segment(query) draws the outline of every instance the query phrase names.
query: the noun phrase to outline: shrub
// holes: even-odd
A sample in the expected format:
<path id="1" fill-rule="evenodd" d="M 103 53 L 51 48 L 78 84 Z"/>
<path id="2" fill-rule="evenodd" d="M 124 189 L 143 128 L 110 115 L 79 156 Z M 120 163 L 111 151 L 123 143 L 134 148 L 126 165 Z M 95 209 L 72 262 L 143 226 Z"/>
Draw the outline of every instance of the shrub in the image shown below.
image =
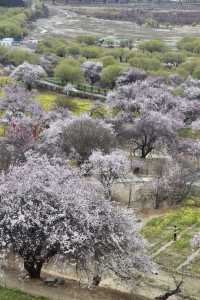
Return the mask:
<path id="1" fill-rule="evenodd" d="M 96 36 L 88 35 L 82 35 L 84 36 L 79 36 L 77 37 L 77 41 L 82 44 L 84 44 L 90 46 L 95 45 L 97 41 L 97 37 Z"/>
<path id="2" fill-rule="evenodd" d="M 6 58 L 5 58 L 7 62 L 15 65 L 16 66 L 20 65 L 21 64 L 25 61 L 31 64 L 37 64 L 39 60 L 37 55 L 26 50 L 22 49 L 15 49 L 7 52 Z"/>
<path id="3" fill-rule="evenodd" d="M 170 64 L 174 66 L 178 66 L 179 65 L 185 61 L 185 55 L 181 53 L 175 52 L 166 52 L 163 56 L 162 61 L 167 64 Z"/>
<path id="4" fill-rule="evenodd" d="M 192 74 L 193 77 L 197 79 L 200 79 L 200 65 L 198 66 L 197 66 L 194 70 Z"/>
<path id="5" fill-rule="evenodd" d="M 200 38 L 198 37 L 187 37 L 183 38 L 181 41 L 180 40 L 177 44 L 178 49 L 183 50 L 190 52 L 199 54 L 200 52 Z"/>
<path id="6" fill-rule="evenodd" d="M 129 54 L 130 56 L 130 51 L 126 49 L 122 48 L 114 48 L 116 49 L 112 49 L 111 51 L 108 51 L 108 54 L 121 62 L 127 62 L 128 60 Z"/>
<path id="7" fill-rule="evenodd" d="M 67 43 L 63 38 L 53 37 L 49 37 L 39 42 L 37 46 L 36 52 L 40 54 L 49 53 L 53 53 L 61 57 L 63 57 L 66 55 L 67 51 Z"/>
<path id="8" fill-rule="evenodd" d="M 109 55 L 111 56 L 106 56 L 101 59 L 104 67 L 106 67 L 110 65 L 116 64 L 118 62 L 116 60 L 113 56 Z"/>
<path id="9" fill-rule="evenodd" d="M 177 70 L 180 75 L 186 78 L 187 77 L 194 74 L 195 70 L 196 69 L 200 67 L 200 60 L 198 59 L 191 59 L 191 60 L 180 65 Z"/>
<path id="10" fill-rule="evenodd" d="M 123 69 L 120 65 L 114 64 L 116 65 L 111 65 L 103 69 L 102 75 L 101 77 L 101 81 L 103 85 L 104 86 L 109 88 L 113 88 L 115 85 L 116 80 L 122 73 Z"/>
<path id="11" fill-rule="evenodd" d="M 13 64 L 16 66 L 20 65 L 21 64 L 26 61 L 27 62 L 31 64 L 38 64 L 39 62 L 39 57 L 38 55 L 27 50 L 18 48 L 19 49 L 9 49 L 8 47 L 0 46 L 0 62 L 4 64 Z"/>
<path id="12" fill-rule="evenodd" d="M 83 81 L 84 77 L 79 65 L 75 60 L 64 59 L 59 63 L 55 69 L 55 77 L 59 78 L 62 82 L 64 84 L 68 82 L 75 83 L 79 83 Z"/>
<path id="13" fill-rule="evenodd" d="M 147 51 L 152 53 L 155 52 L 160 52 L 162 53 L 168 50 L 166 49 L 168 48 L 164 42 L 160 40 L 151 40 L 149 41 L 144 42 L 139 45 L 139 49 L 143 51 Z"/>
<path id="14" fill-rule="evenodd" d="M 159 60 L 155 58 L 153 58 L 142 56 L 144 57 L 136 57 L 129 60 L 130 65 L 137 68 L 142 69 L 146 71 L 156 71 L 160 69 L 161 68 L 161 64 Z"/>
<path id="15" fill-rule="evenodd" d="M 8 54 L 9 49 L 7 47 L 1 46 L 0 47 L 0 63 L 5 63 L 7 54 Z"/>
<path id="16" fill-rule="evenodd" d="M 70 45 L 70 46 L 66 48 L 66 51 L 68 55 L 75 56 L 79 56 L 81 54 L 81 50 L 79 45 Z"/>
<path id="17" fill-rule="evenodd" d="M 26 10 L 16 9 L 8 9 L 5 13 L 1 13 L 0 26 L 0 36 L 1 38 L 6 37 L 20 38 L 27 34 L 26 26 L 25 26 L 28 19 L 28 14 L 27 16 Z"/>
<path id="18" fill-rule="evenodd" d="M 93 46 L 85 46 L 81 48 L 81 55 L 86 58 L 89 59 L 94 59 L 100 57 L 101 53 L 101 48 L 100 48 Z"/>

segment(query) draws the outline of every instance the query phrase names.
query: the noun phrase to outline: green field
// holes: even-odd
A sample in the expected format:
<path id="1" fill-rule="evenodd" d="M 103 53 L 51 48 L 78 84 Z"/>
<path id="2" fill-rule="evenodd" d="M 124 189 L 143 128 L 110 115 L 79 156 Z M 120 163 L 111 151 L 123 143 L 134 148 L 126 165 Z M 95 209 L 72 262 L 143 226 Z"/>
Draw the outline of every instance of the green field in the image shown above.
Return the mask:
<path id="1" fill-rule="evenodd" d="M 0 300 L 46 300 L 48 299 L 41 297 L 43 298 L 39 297 L 40 298 L 36 297 L 33 297 L 29 295 L 23 293 L 17 290 L 13 290 L 5 288 L 0 287 Z"/>
<path id="2" fill-rule="evenodd" d="M 54 109 L 55 109 L 57 98 L 60 104 L 60 107 L 67 108 L 71 111 L 76 115 L 80 115 L 82 113 L 90 112 L 92 108 L 92 103 L 90 100 L 86 99 L 75 98 L 63 96 L 55 93 L 47 92 L 41 92 L 37 97 L 38 102 L 40 103 L 45 111 L 50 111 Z"/>

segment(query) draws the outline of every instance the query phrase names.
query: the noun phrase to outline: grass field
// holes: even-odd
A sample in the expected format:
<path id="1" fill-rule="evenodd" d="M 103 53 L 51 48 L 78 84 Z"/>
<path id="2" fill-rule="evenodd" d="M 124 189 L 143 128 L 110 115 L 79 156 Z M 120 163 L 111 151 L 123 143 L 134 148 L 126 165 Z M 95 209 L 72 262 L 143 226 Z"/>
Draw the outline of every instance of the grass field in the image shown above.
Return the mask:
<path id="1" fill-rule="evenodd" d="M 63 107 L 67 108 L 71 111 L 76 115 L 80 115 L 81 113 L 90 112 L 92 108 L 92 103 L 90 100 L 86 99 L 75 98 L 62 96 L 55 93 L 47 92 L 41 92 L 37 97 L 37 99 L 42 106 L 45 111 L 50 111 L 54 109 L 56 104 L 57 99 L 59 98 L 60 106 Z"/>
<path id="2" fill-rule="evenodd" d="M 33 297 L 29 295 L 23 293 L 17 290 L 12 290 L 5 288 L 0 287 L 0 300 L 46 300 L 48 299 L 41 297 L 43 298 L 39 297 L 39 298 L 37 297 Z"/>

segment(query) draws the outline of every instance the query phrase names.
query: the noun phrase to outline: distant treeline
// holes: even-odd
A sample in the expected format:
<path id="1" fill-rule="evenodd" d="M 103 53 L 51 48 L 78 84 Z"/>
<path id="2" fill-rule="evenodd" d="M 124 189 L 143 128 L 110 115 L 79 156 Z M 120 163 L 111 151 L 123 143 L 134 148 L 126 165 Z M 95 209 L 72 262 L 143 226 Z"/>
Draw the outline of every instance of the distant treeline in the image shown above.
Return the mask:
<path id="1" fill-rule="evenodd" d="M 26 5 L 28 1 L 24 0 L 0 0 L 0 6 L 12 7 L 15 6 L 24 6 Z"/>

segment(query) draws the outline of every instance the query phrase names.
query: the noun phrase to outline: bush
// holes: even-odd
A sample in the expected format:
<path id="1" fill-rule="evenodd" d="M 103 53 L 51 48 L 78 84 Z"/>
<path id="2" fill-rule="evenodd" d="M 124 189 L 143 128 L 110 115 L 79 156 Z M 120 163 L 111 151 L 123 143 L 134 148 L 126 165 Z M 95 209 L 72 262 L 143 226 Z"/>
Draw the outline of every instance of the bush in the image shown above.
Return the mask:
<path id="1" fill-rule="evenodd" d="M 40 54 L 49 53 L 53 53 L 61 57 L 63 57 L 66 55 L 67 51 L 67 43 L 63 38 L 53 37 L 49 37 L 39 42 L 37 46 L 36 52 Z"/>
<path id="2" fill-rule="evenodd" d="M 20 25 L 13 21 L 14 22 L 5 21 L 1 21 L 0 24 L 0 37 L 2 38 L 7 37 L 20 38 L 27 34 L 27 30 L 24 28 L 20 26 Z"/>
<path id="3" fill-rule="evenodd" d="M 108 67 L 106 66 L 112 65 L 117 63 L 116 59 L 112 56 L 106 56 L 101 59 L 103 64 L 103 67 Z"/>
<path id="4" fill-rule="evenodd" d="M 199 54 L 200 52 L 200 38 L 198 37 L 186 37 L 184 38 L 180 41 L 177 43 L 177 48 L 181 50 L 184 50 L 190 52 Z"/>
<path id="5" fill-rule="evenodd" d="M 159 60 L 155 58 L 153 58 L 142 56 L 144 57 L 136 57 L 129 60 L 130 65 L 137 68 L 142 69 L 146 71 L 156 71 L 160 69 L 161 68 L 161 64 Z"/>
<path id="6" fill-rule="evenodd" d="M 164 42 L 160 40 L 152 40 L 144 42 L 139 45 L 139 49 L 143 51 L 147 51 L 152 53 L 155 52 L 159 52 L 163 53 L 163 52 L 167 51 L 168 48 Z"/>
<path id="7" fill-rule="evenodd" d="M 178 69 L 177 68 L 178 74 L 180 74 L 182 76 L 186 78 L 187 77 L 190 75 L 195 75 L 197 76 L 198 74 L 197 73 L 195 74 L 195 70 L 197 70 L 200 66 L 200 60 L 198 59 L 191 59 L 191 60 L 180 65 Z"/>
<path id="8" fill-rule="evenodd" d="M 103 85 L 104 86 L 109 88 L 113 88 L 115 85 L 116 80 L 122 73 L 123 69 L 120 65 L 114 64 L 116 65 L 111 65 L 103 69 L 102 75 L 101 77 L 101 81 Z"/>
<path id="9" fill-rule="evenodd" d="M 89 59 L 93 59 L 97 58 L 101 56 L 101 50 L 103 49 L 93 46 L 85 46 L 81 48 L 81 55 L 86 58 Z"/>
<path id="10" fill-rule="evenodd" d="M 160 69 L 155 71 L 151 71 L 150 70 L 149 75 L 156 77 L 161 77 L 163 78 L 165 83 L 168 84 L 170 82 L 169 79 L 170 73 L 171 75 L 170 71 L 168 71 L 164 69 Z"/>
<path id="11" fill-rule="evenodd" d="M 28 16 L 25 9 L 9 9 L 5 11 L 7 12 L 2 13 L 1 11 L 0 28 L 0 37 L 2 38 L 7 37 L 20 38 L 27 34 L 26 25 L 25 27 L 27 20 L 28 22 Z"/>
<path id="12" fill-rule="evenodd" d="M 162 61 L 167 64 L 170 64 L 174 66 L 177 66 L 184 62 L 185 60 L 186 59 L 184 54 L 176 52 L 166 52 L 163 56 Z"/>
<path id="13" fill-rule="evenodd" d="M 1 46 L 0 47 L 0 63 L 4 63 L 3 64 L 6 62 L 6 58 L 9 50 L 7 47 Z"/>
<path id="14" fill-rule="evenodd" d="M 116 48 L 110 51 L 108 51 L 108 54 L 121 62 L 127 62 L 128 60 L 129 54 L 130 56 L 130 51 L 126 49 L 122 48 Z"/>
<path id="15" fill-rule="evenodd" d="M 0 46 L 0 63 L 7 64 L 7 63 L 12 64 L 13 64 L 16 66 L 20 65 L 21 64 L 25 61 L 29 62 L 31 64 L 37 64 L 39 61 L 37 54 L 36 54 L 24 49 L 9 49 L 8 47 Z"/>
<path id="16" fill-rule="evenodd" d="M 79 65 L 75 60 L 64 59 L 58 64 L 55 70 L 55 77 L 56 77 L 61 80 L 63 84 L 68 83 L 66 82 L 77 83 L 75 84 L 82 82 L 84 79 L 84 77 Z"/>
<path id="17" fill-rule="evenodd" d="M 75 56 L 79 56 L 81 54 L 81 50 L 79 45 L 70 45 L 70 46 L 66 48 L 66 51 L 68 55 Z"/>
<path id="18" fill-rule="evenodd" d="M 20 65 L 21 64 L 25 61 L 31 64 L 37 64 L 39 60 L 37 55 L 26 50 L 22 49 L 15 49 L 7 52 L 6 59 L 7 62 L 15 65 L 16 66 Z"/>
<path id="19" fill-rule="evenodd" d="M 85 36 L 81 36 L 77 37 L 77 41 L 82 44 L 84 44 L 90 46 L 95 45 L 97 41 L 97 37 L 96 36 L 88 35 L 83 35 Z"/>
<path id="20" fill-rule="evenodd" d="M 193 72 L 192 75 L 195 79 L 199 79 L 200 81 L 200 65 L 196 67 Z"/>

